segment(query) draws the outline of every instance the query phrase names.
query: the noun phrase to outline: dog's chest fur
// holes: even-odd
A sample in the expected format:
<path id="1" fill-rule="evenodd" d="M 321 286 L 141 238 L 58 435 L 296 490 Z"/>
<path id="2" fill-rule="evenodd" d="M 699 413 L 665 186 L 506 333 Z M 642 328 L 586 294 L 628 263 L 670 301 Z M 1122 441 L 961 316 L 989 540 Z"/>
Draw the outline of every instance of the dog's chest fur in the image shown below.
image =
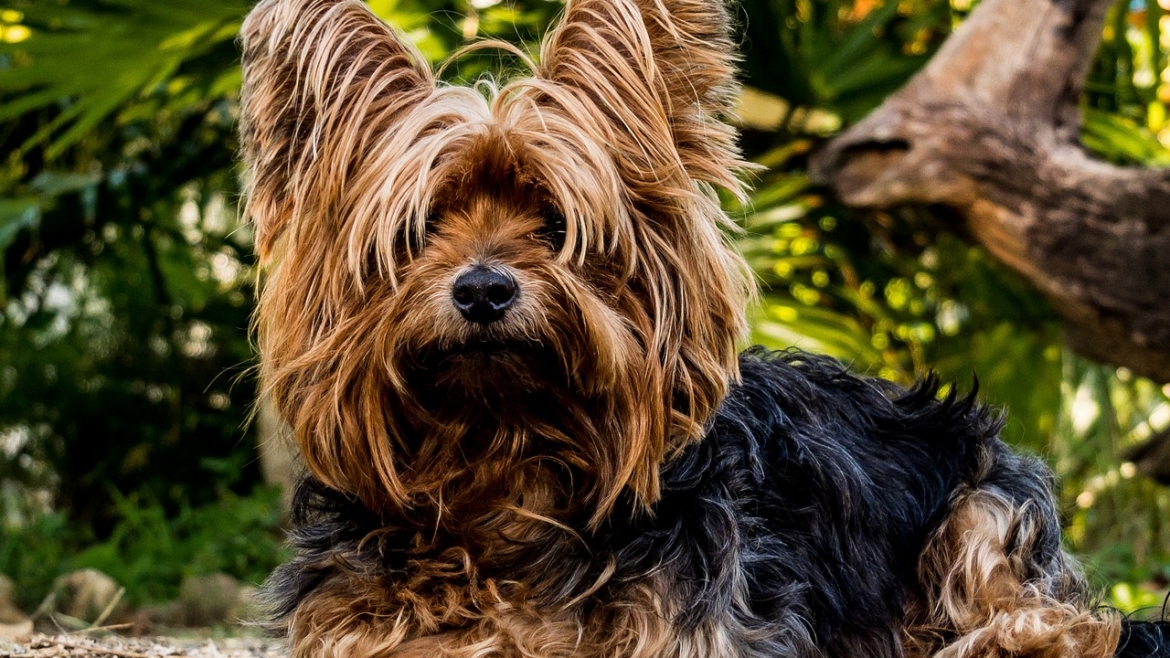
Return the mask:
<path id="1" fill-rule="evenodd" d="M 743 381 L 723 405 L 706 439 L 669 463 L 663 471 L 663 494 L 652 516 L 618 513 L 597 532 L 549 524 L 523 541 L 490 541 L 496 553 L 487 555 L 453 535 L 436 543 L 398 532 L 359 505 L 308 482 L 302 489 L 296 542 L 301 554 L 274 577 L 269 587 L 294 629 L 311 629 L 336 617 L 356 620 L 394 656 L 604 656 L 710 658 L 747 656 L 900 655 L 903 611 L 916 590 L 916 561 L 926 537 L 946 511 L 949 496 L 995 436 L 996 422 L 967 403 L 937 400 L 933 388 L 900 394 L 877 383 L 846 375 L 836 363 L 805 356 L 774 357 L 754 352 L 742 360 Z M 364 637 L 358 629 L 344 637 Z"/>

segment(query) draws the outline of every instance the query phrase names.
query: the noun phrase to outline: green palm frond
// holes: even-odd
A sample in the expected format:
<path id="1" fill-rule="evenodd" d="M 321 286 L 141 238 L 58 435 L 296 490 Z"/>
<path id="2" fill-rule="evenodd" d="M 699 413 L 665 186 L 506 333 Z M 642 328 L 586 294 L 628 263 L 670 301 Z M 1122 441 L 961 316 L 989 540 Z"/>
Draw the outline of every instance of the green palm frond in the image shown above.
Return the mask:
<path id="1" fill-rule="evenodd" d="M 249 3 L 245 0 L 169 0 L 160 3 L 137 0 L 75 0 L 63 3 L 44 0 L 30 0 L 15 5 L 22 38 L 16 43 L 4 43 L 0 48 L 4 59 L 0 74 L 0 121 L 9 121 L 33 111 L 46 110 L 46 119 L 22 142 L 21 151 L 45 143 L 49 159 L 54 158 L 134 100 L 167 89 L 187 64 L 219 47 L 234 53 L 232 43 Z M 210 75 L 218 78 L 231 70 L 211 69 Z"/>
<path id="2" fill-rule="evenodd" d="M 953 14 L 947 2 L 858 2 L 854 0 L 741 0 L 746 17 L 744 35 L 745 71 L 750 84 L 799 106 L 818 107 L 835 112 L 848 121 L 859 120 L 924 65 L 949 30 Z"/>

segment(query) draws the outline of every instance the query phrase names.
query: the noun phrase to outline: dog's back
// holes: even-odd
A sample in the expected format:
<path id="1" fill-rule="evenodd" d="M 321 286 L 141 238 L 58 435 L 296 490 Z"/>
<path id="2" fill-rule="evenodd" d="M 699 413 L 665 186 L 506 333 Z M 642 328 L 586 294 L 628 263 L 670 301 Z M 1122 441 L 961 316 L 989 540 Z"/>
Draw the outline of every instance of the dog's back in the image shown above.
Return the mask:
<path id="1" fill-rule="evenodd" d="M 1116 655 L 1119 658 L 1164 658 L 1170 655 L 1170 620 L 1154 621 L 1141 621 L 1125 620 L 1122 624 L 1121 634 Z"/>

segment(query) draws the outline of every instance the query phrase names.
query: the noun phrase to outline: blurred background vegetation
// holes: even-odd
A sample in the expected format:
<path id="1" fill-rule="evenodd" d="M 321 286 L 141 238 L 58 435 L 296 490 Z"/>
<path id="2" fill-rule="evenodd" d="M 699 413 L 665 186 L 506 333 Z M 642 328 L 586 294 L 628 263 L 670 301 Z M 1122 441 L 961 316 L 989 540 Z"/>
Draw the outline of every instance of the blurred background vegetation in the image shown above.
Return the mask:
<path id="1" fill-rule="evenodd" d="M 60 573 L 84 567 L 100 568 L 126 587 L 130 602 L 144 604 L 174 598 L 184 577 L 221 571 L 256 583 L 282 558 L 279 494 L 263 483 L 257 463 L 257 429 L 246 421 L 256 392 L 248 324 L 256 275 L 248 226 L 241 224 L 235 126 L 240 78 L 236 37 L 248 0 L 0 0 L 0 495 L 0 571 L 15 579 L 19 604 L 35 607 Z M 977 372 L 982 397 L 1010 413 L 1006 439 L 1047 458 L 1060 475 L 1070 547 L 1088 557 L 1092 578 L 1125 610 L 1160 603 L 1170 576 L 1170 487 L 1137 473 L 1132 448 L 1170 427 L 1170 388 L 1076 357 L 1063 346 L 1061 323 L 1036 293 L 979 249 L 914 217 L 859 213 L 838 205 L 806 177 L 807 156 L 816 146 L 864 116 L 920 68 L 975 4 L 974 0 L 744 0 L 737 5 L 744 58 L 743 145 L 750 158 L 765 165 L 750 205 L 730 208 L 747 230 L 740 240 L 765 292 L 752 314 L 754 342 L 833 354 L 860 370 L 908 384 L 930 368 L 967 389 Z M 1083 101 L 1085 146 L 1113 162 L 1156 166 L 1170 165 L 1169 0 L 1126 0 L 1113 8 Z M 374 11 L 402 28 L 435 63 L 467 41 L 489 36 L 532 45 L 562 6 L 557 0 L 369 0 Z M 507 56 L 480 50 L 446 70 L 456 82 L 517 67 Z"/>

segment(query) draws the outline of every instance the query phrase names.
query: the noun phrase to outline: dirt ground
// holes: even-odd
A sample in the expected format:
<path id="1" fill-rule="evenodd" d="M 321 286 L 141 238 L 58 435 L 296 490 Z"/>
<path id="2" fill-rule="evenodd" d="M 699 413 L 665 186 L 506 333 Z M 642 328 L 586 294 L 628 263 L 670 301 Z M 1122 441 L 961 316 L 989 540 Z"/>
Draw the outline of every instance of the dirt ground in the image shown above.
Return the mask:
<path id="1" fill-rule="evenodd" d="M 90 637 L 84 634 L 72 634 L 55 636 L 35 635 L 26 640 L 12 642 L 0 640 L 0 658 L 287 658 L 287 649 L 280 641 L 251 638 L 204 639 L 196 638 L 126 638 L 114 636 L 100 637 Z"/>

